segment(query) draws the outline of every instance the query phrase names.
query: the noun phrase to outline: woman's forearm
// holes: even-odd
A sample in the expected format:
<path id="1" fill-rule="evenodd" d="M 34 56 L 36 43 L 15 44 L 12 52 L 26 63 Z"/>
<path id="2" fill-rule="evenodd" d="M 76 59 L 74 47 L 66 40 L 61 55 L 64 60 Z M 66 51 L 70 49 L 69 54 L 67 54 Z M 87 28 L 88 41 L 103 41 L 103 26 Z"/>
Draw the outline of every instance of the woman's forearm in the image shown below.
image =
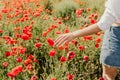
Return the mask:
<path id="1" fill-rule="evenodd" d="M 98 24 L 94 24 L 81 30 L 79 30 L 72 32 L 72 33 L 75 39 L 76 38 L 81 37 L 93 34 L 101 31 L 101 29 L 96 25 Z"/>

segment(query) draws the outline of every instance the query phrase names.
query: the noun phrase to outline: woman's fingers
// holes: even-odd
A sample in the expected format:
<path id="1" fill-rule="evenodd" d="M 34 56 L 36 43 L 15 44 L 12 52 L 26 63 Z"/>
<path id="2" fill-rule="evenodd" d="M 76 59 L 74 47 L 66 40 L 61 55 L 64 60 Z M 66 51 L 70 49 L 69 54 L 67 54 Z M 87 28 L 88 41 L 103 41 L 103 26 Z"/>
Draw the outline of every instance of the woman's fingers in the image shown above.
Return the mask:
<path id="1" fill-rule="evenodd" d="M 54 41 L 56 42 L 62 37 L 64 36 L 60 34 L 56 40 Z"/>
<path id="2" fill-rule="evenodd" d="M 73 39 L 73 37 L 70 33 L 68 34 L 63 34 L 61 35 L 55 40 L 54 47 L 57 47 L 62 45 L 62 46 L 66 43 L 67 43 Z"/>
<path id="3" fill-rule="evenodd" d="M 56 47 L 57 47 L 64 43 L 65 41 L 66 43 L 67 37 L 68 36 L 64 36 L 56 45 Z"/>
<path id="4" fill-rule="evenodd" d="M 60 46 L 63 46 L 70 41 L 67 40 L 63 42 Z"/>
<path id="5" fill-rule="evenodd" d="M 59 42 L 64 36 L 63 37 L 62 35 L 58 37 L 54 42 L 55 42 L 54 45 L 55 46 L 57 46 L 55 45 L 59 43 Z"/>

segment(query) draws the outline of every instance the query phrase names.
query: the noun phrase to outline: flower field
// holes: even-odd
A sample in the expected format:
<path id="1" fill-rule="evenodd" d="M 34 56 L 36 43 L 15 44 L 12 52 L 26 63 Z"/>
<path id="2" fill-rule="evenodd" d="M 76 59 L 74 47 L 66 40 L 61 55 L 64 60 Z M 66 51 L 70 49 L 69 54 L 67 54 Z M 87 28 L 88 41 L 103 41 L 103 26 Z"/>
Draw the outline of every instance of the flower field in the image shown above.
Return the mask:
<path id="1" fill-rule="evenodd" d="M 54 43 L 54 40 L 61 34 L 67 33 L 87 27 L 92 24 L 95 24 L 100 18 L 104 10 L 104 0 L 49 0 L 1 0 L 0 3 L 0 80 L 103 80 L 101 77 L 102 72 L 101 65 L 99 61 L 100 50 L 101 46 L 102 38 L 104 33 L 103 32 L 95 33 L 97 34 L 81 37 L 73 40 L 68 44 L 63 45 L 65 46 L 60 46 L 56 48 L 53 47 Z"/>

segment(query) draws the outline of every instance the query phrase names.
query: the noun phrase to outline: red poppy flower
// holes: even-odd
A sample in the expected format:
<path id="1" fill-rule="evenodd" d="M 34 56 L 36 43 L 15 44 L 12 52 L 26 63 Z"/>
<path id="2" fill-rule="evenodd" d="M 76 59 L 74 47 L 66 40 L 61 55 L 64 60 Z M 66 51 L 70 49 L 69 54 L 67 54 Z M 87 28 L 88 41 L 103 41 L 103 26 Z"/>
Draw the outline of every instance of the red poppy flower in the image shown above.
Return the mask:
<path id="1" fill-rule="evenodd" d="M 99 42 L 98 44 L 97 42 L 95 45 L 96 48 L 99 48 L 100 46 Z"/>
<path id="2" fill-rule="evenodd" d="M 51 78 L 51 80 L 58 80 L 55 78 Z"/>
<path id="3" fill-rule="evenodd" d="M 39 78 L 35 75 L 33 75 L 30 80 L 37 80 Z"/>
<path id="4" fill-rule="evenodd" d="M 62 56 L 60 59 L 60 62 L 65 62 L 66 60 L 66 58 Z"/>
<path id="5" fill-rule="evenodd" d="M 89 59 L 89 58 L 86 54 L 83 59 L 86 61 L 90 60 Z"/>
<path id="6" fill-rule="evenodd" d="M 54 55 L 55 57 L 56 51 L 54 48 L 53 51 L 52 49 L 49 53 L 49 56 L 53 57 Z"/>
<path id="7" fill-rule="evenodd" d="M 106 80 L 102 77 L 101 77 L 97 80 Z"/>
<path id="8" fill-rule="evenodd" d="M 7 57 L 11 55 L 11 52 L 7 51 L 6 50 L 5 55 Z"/>
<path id="9" fill-rule="evenodd" d="M 79 50 L 84 50 L 86 48 L 82 45 L 78 46 Z"/>
<path id="10" fill-rule="evenodd" d="M 49 46 L 53 46 L 54 45 L 54 41 L 50 38 L 48 38 L 47 41 Z"/>
<path id="11" fill-rule="evenodd" d="M 79 15 L 81 15 L 83 11 L 83 9 L 78 9 L 77 11 L 76 9 L 76 14 Z"/>
<path id="12" fill-rule="evenodd" d="M 8 62 L 3 62 L 2 66 L 3 64 L 3 67 L 7 67 L 8 66 Z"/>
<path id="13" fill-rule="evenodd" d="M 67 80 L 74 80 L 74 76 L 71 74 L 67 74 Z"/>
<path id="14" fill-rule="evenodd" d="M 98 43 L 102 42 L 101 41 L 101 38 L 97 38 L 95 41 Z"/>
<path id="15" fill-rule="evenodd" d="M 16 57 L 16 62 L 22 62 L 22 57 L 18 57 L 17 59 Z"/>
<path id="16" fill-rule="evenodd" d="M 31 59 L 26 59 L 24 62 L 25 65 L 27 65 L 31 63 L 32 62 Z"/>
<path id="17" fill-rule="evenodd" d="M 35 47 L 38 48 L 42 46 L 42 43 L 38 42 L 39 43 L 35 43 Z"/>
<path id="18" fill-rule="evenodd" d="M 30 39 L 29 35 L 25 34 L 22 34 L 21 37 L 23 40 L 29 40 Z"/>
<path id="19" fill-rule="evenodd" d="M 68 52 L 67 55 L 68 60 L 70 60 L 74 58 L 75 57 L 75 53 L 72 51 L 70 52 Z"/>

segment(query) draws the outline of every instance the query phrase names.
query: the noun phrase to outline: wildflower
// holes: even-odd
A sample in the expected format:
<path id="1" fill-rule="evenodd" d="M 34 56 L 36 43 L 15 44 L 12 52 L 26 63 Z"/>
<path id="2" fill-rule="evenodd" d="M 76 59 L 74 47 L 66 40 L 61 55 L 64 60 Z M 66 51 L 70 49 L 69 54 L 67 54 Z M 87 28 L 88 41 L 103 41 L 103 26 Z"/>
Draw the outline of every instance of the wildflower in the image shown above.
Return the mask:
<path id="1" fill-rule="evenodd" d="M 98 13 L 94 14 L 94 18 L 97 19 L 98 18 L 98 14 L 96 14 Z"/>
<path id="2" fill-rule="evenodd" d="M 97 80 L 105 80 L 103 79 L 105 78 L 101 77 Z"/>
<path id="3" fill-rule="evenodd" d="M 56 34 L 61 34 L 61 31 L 56 31 Z"/>
<path id="4" fill-rule="evenodd" d="M 0 11 L 3 13 L 8 13 L 8 9 L 5 8 Z"/>
<path id="5" fill-rule="evenodd" d="M 63 32 L 68 33 L 71 31 L 69 29 L 64 29 L 66 30 Z"/>
<path id="6" fill-rule="evenodd" d="M 85 36 L 82 38 L 86 41 L 87 40 L 91 40 L 89 41 L 93 40 L 93 37 L 92 36 Z"/>
<path id="7" fill-rule="evenodd" d="M 66 58 L 62 56 L 60 59 L 60 62 L 65 62 L 66 60 Z"/>
<path id="8" fill-rule="evenodd" d="M 70 41 L 76 46 L 77 46 L 78 42 L 75 40 Z"/>
<path id="9" fill-rule="evenodd" d="M 49 46 L 53 46 L 54 45 L 54 41 L 50 38 L 48 38 L 47 41 Z"/>
<path id="10" fill-rule="evenodd" d="M 58 28 L 58 26 L 53 24 L 53 25 L 50 26 L 53 28 Z"/>
<path id="11" fill-rule="evenodd" d="M 96 35 L 99 36 L 101 35 L 101 32 L 97 32 Z"/>
<path id="12" fill-rule="evenodd" d="M 12 69 L 12 71 L 7 73 L 7 76 L 11 76 L 9 77 L 13 78 L 19 74 L 19 73 L 23 71 L 23 69 L 21 65 L 19 66 L 18 66 Z"/>
<path id="13" fill-rule="evenodd" d="M 75 53 L 72 51 L 70 52 L 68 52 L 67 55 L 68 60 L 70 60 L 74 58 L 75 57 Z"/>
<path id="14" fill-rule="evenodd" d="M 60 46 L 59 45 L 58 50 L 63 50 L 64 48 L 64 46 Z"/>
<path id="15" fill-rule="evenodd" d="M 55 78 L 51 78 L 51 80 L 58 80 Z"/>
<path id="16" fill-rule="evenodd" d="M 33 60 L 34 58 L 34 56 L 32 54 L 28 56 L 28 60 L 29 59 Z"/>
<path id="17" fill-rule="evenodd" d="M 32 62 L 31 59 L 26 59 L 24 62 L 25 65 L 27 65 L 31 63 Z"/>
<path id="18" fill-rule="evenodd" d="M 52 49 L 49 53 L 49 56 L 53 57 L 54 55 L 55 57 L 56 51 L 54 48 L 53 51 Z"/>
<path id="19" fill-rule="evenodd" d="M 47 32 L 43 32 L 42 35 L 42 37 L 46 37 L 47 36 Z"/>
<path id="20" fill-rule="evenodd" d="M 29 40 L 30 39 L 29 35 L 25 34 L 22 34 L 21 37 L 23 40 Z"/>
<path id="21" fill-rule="evenodd" d="M 22 62 L 22 58 L 21 57 L 17 57 L 19 58 L 16 58 L 16 62 Z"/>
<path id="22" fill-rule="evenodd" d="M 62 24 L 62 21 L 58 21 L 58 24 Z"/>
<path id="23" fill-rule="evenodd" d="M 53 27 L 51 25 L 47 30 L 47 32 L 49 32 L 53 30 Z"/>
<path id="24" fill-rule="evenodd" d="M 35 47 L 38 48 L 42 46 L 43 45 L 39 42 L 37 43 L 35 43 Z"/>
<path id="25" fill-rule="evenodd" d="M 32 60 L 36 63 L 38 63 L 38 60 L 36 59 Z"/>
<path id="26" fill-rule="evenodd" d="M 0 30 L 0 34 L 1 33 L 4 31 Z"/>
<path id="27" fill-rule="evenodd" d="M 32 64 L 28 64 L 26 67 L 27 70 L 32 70 L 33 68 Z"/>
<path id="28" fill-rule="evenodd" d="M 82 45 L 77 47 L 80 49 L 78 50 L 84 50 L 86 48 Z"/>
<path id="29" fill-rule="evenodd" d="M 27 48 L 21 48 L 23 47 L 19 48 L 20 53 L 23 54 L 25 53 L 26 49 Z"/>
<path id="30" fill-rule="evenodd" d="M 91 8 L 87 8 L 87 12 L 90 12 L 91 10 Z"/>
<path id="31" fill-rule="evenodd" d="M 33 21 L 32 19 L 31 24 L 34 24 L 34 20 Z"/>
<path id="32" fill-rule="evenodd" d="M 5 67 L 9 66 L 8 65 L 8 62 L 3 62 L 2 66 Z"/>
<path id="33" fill-rule="evenodd" d="M 7 51 L 5 53 L 6 58 L 7 56 L 8 58 L 11 54 L 11 52 Z"/>
<path id="34" fill-rule="evenodd" d="M 96 48 L 99 48 L 100 46 L 99 42 L 98 44 L 97 42 L 95 45 Z"/>
<path id="35" fill-rule="evenodd" d="M 37 12 L 32 15 L 35 17 L 41 16 L 40 15 L 40 13 Z"/>
<path id="36" fill-rule="evenodd" d="M 86 54 L 83 59 L 86 61 L 90 60 L 89 59 L 89 58 Z"/>
<path id="37" fill-rule="evenodd" d="M 37 80 L 39 78 L 35 75 L 33 75 L 30 80 Z"/>
<path id="38" fill-rule="evenodd" d="M 14 30 L 16 31 L 20 30 L 20 27 L 15 27 Z"/>
<path id="39" fill-rule="evenodd" d="M 95 24 L 96 22 L 96 20 L 92 19 L 90 19 L 90 23 L 92 24 Z"/>
<path id="40" fill-rule="evenodd" d="M 67 74 L 67 80 L 74 80 L 74 76 L 71 74 Z"/>
<path id="41" fill-rule="evenodd" d="M 58 20 L 56 19 L 58 18 L 53 18 L 54 21 Z"/>
<path id="42" fill-rule="evenodd" d="M 77 12 L 76 13 L 78 16 L 82 14 L 83 10 L 84 9 L 79 9 L 75 11 Z"/>
<path id="43" fill-rule="evenodd" d="M 101 42 L 101 38 L 97 38 L 95 41 L 97 42 L 95 43 L 100 43 Z"/>

